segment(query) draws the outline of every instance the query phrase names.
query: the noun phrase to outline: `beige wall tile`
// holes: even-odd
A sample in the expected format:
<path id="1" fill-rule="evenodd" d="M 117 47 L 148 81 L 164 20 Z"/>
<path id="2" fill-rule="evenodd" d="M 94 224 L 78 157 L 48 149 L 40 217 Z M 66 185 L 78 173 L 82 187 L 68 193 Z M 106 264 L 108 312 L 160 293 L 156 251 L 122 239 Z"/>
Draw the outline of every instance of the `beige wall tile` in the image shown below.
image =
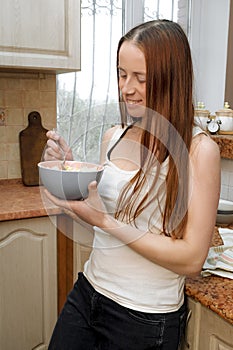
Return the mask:
<path id="1" fill-rule="evenodd" d="M 0 90 L 0 107 L 4 107 L 2 106 L 5 105 L 5 101 L 4 103 L 5 99 L 5 95 L 4 90 Z"/>
<path id="2" fill-rule="evenodd" d="M 0 161 L 7 160 L 7 145 L 3 143 L 0 143 Z"/>
<path id="3" fill-rule="evenodd" d="M 19 144 L 20 143 L 11 143 L 10 145 L 10 143 L 6 145 L 7 158 L 9 161 L 13 160 L 17 160 L 16 161 L 20 159 Z"/>
<path id="4" fill-rule="evenodd" d="M 20 79 L 20 84 L 21 90 L 25 90 L 30 91 L 34 90 L 39 91 L 39 79 L 27 79 L 23 78 L 25 79 Z"/>
<path id="5" fill-rule="evenodd" d="M 5 88 L 7 90 L 20 90 L 20 80 L 12 78 L 8 78 L 10 79 L 6 79 Z"/>
<path id="6" fill-rule="evenodd" d="M 6 126 L 7 142 L 8 143 L 17 143 L 19 139 L 19 134 L 22 129 L 23 131 L 23 126 Z"/>
<path id="7" fill-rule="evenodd" d="M 41 108 L 40 111 L 41 116 L 42 120 L 42 124 L 45 128 L 50 130 L 51 129 L 56 127 L 56 108 L 52 108 L 54 107 L 50 108 Z"/>
<path id="8" fill-rule="evenodd" d="M 48 108 L 54 108 L 56 107 L 56 103 L 53 102 L 56 101 L 56 92 L 45 91 L 43 92 L 44 91 L 40 92 L 40 95 L 41 107 Z"/>
<path id="9" fill-rule="evenodd" d="M 40 79 L 40 91 L 51 91 L 55 92 L 56 90 L 56 76 L 54 80 L 54 75 L 50 75 L 46 74 L 44 79 Z"/>
<path id="10" fill-rule="evenodd" d="M 18 160 L 14 160 L 12 161 L 8 161 L 8 179 L 19 178 L 21 178 L 21 170 L 20 161 Z"/>
<path id="11" fill-rule="evenodd" d="M 9 108 L 7 112 L 6 125 L 10 126 L 11 125 L 24 125 L 23 122 L 23 109 L 17 108 Z"/>
<path id="12" fill-rule="evenodd" d="M 22 108 L 23 106 L 23 96 L 21 91 L 19 91 L 7 90 L 5 93 L 5 107 L 18 107 Z"/>
<path id="13" fill-rule="evenodd" d="M 6 126 L 0 126 L 0 143 L 6 143 L 7 141 L 7 139 Z"/>
<path id="14" fill-rule="evenodd" d="M 1 77 L 1 72 L 0 75 L 0 90 L 3 90 L 1 89 L 6 90 L 6 87 L 7 79 Z"/>
<path id="15" fill-rule="evenodd" d="M 25 91 L 24 94 L 24 107 L 29 108 L 27 107 L 33 108 L 33 110 L 37 109 L 39 108 L 41 104 L 40 97 L 40 92 L 38 91 Z"/>
<path id="16" fill-rule="evenodd" d="M 7 77 L 2 78 L 0 72 L 0 108 L 6 109 L 7 113 L 6 122 L 6 126 L 0 126 L 0 179 L 13 178 L 21 178 L 20 154 L 19 147 L 19 133 L 28 126 L 28 114 L 33 111 L 37 111 L 41 114 L 42 124 L 46 129 L 50 129 L 56 126 L 56 75 L 44 74 L 35 74 L 29 78 L 23 74 L 17 74 L 17 76 L 9 75 L 9 78 Z"/>
<path id="17" fill-rule="evenodd" d="M 4 179 L 8 178 L 8 161 L 0 161 L 0 179 Z"/>

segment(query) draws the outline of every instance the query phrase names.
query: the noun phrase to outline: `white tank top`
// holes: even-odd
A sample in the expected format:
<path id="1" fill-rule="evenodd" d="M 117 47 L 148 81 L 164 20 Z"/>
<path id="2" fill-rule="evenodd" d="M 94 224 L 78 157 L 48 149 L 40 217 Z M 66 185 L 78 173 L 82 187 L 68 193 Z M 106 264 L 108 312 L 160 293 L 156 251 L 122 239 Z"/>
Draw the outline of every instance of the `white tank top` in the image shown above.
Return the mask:
<path id="1" fill-rule="evenodd" d="M 92 252 L 89 259 L 85 264 L 84 269 L 84 274 L 88 280 L 97 291 L 125 307 L 144 312 L 153 313 L 163 313 L 175 311 L 179 309 L 183 303 L 184 299 L 184 283 L 185 277 L 177 274 L 150 261 L 131 249 L 113 236 L 94 226 L 95 233 Z M 119 168 L 107 159 L 105 169 L 100 183 L 98 189 L 109 213 L 114 214 L 118 197 L 122 188 L 137 171 L 126 171 Z M 137 227 L 145 232 L 148 230 L 148 221 L 153 209 L 149 207 L 137 218 Z M 168 168 L 168 158 L 161 166 L 159 177 L 155 191 L 157 191 L 159 186 L 163 186 Z M 159 209 L 154 216 L 153 220 L 154 234 L 159 234 L 162 230 L 162 223 Z M 123 129 L 118 129 L 114 135 L 109 145 L 109 150 L 115 142 L 116 143 L 122 133 Z M 194 126 L 193 135 L 204 132 L 199 128 Z M 164 206 L 166 192 L 167 191 L 163 191 L 163 197 L 160 197 L 160 201 Z M 150 176 L 154 175 L 152 170 Z"/>

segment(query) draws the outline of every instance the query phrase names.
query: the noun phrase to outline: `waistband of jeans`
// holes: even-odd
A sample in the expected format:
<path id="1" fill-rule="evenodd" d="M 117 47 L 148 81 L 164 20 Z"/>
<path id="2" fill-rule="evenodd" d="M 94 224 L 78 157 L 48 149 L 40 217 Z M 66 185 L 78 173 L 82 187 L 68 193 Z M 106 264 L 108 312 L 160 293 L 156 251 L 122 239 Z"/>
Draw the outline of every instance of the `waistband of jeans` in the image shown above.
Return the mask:
<path id="1" fill-rule="evenodd" d="M 84 284 L 85 288 L 87 288 L 89 292 L 93 293 L 96 292 L 96 291 L 92 285 L 91 284 L 86 277 L 83 272 L 79 272 L 78 275 L 78 282 L 80 282 Z"/>

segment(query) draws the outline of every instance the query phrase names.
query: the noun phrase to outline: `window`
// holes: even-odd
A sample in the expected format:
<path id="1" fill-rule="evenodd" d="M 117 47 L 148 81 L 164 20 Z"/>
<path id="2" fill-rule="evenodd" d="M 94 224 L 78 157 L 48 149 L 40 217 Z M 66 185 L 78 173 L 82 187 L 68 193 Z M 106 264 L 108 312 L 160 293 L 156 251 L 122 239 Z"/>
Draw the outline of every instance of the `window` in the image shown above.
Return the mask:
<path id="1" fill-rule="evenodd" d="M 119 116 L 117 104 L 117 79 L 115 66 L 117 46 L 119 40 L 123 33 L 127 31 L 136 24 L 156 18 L 165 18 L 177 21 L 179 13 L 184 13 L 183 9 L 186 8 L 189 1 L 175 0 L 99 0 L 93 1 L 87 0 L 81 0 L 81 46 L 82 50 L 81 65 L 81 72 L 69 73 L 58 75 L 57 84 L 57 109 L 58 113 L 57 122 L 58 131 L 65 137 L 67 141 L 72 147 L 75 158 L 85 161 L 98 162 L 99 156 L 99 148 L 103 133 L 108 128 L 113 124 L 119 122 Z"/>

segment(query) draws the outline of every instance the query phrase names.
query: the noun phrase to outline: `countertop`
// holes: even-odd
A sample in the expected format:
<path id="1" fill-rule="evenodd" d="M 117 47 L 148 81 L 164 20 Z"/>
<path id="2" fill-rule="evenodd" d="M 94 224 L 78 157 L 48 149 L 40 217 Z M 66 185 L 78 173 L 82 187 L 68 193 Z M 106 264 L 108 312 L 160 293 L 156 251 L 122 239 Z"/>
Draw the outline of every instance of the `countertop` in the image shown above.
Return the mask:
<path id="1" fill-rule="evenodd" d="M 186 294 L 218 314 L 218 315 L 222 317 L 227 321 L 233 324 L 233 280 L 217 276 L 211 276 L 205 277 L 199 276 L 194 278 L 186 278 L 185 290 Z M 218 230 L 217 225 L 215 228 L 211 246 L 218 246 L 224 244 L 220 236 Z M 227 226 L 231 229 L 233 229 L 233 226 Z"/>
<path id="2" fill-rule="evenodd" d="M 227 321 L 233 324 L 233 280 L 226 278 L 215 276 L 210 276 L 206 277 L 187 278 L 186 281 L 185 290 L 186 294 L 202 304 L 216 313 Z"/>
<path id="3" fill-rule="evenodd" d="M 0 207 L 0 221 L 13 220 L 61 214 L 60 209 L 55 206 L 43 196 L 43 189 L 39 186 L 24 186 L 19 178 L 18 180 L 0 180 L 0 189 L 2 204 Z M 229 322 L 233 325 L 233 280 L 225 278 L 213 276 L 205 277 L 187 278 L 185 288 L 186 294 L 212 310 Z M 215 229 L 212 245 L 217 245 L 222 244 L 217 227 Z"/>
<path id="4" fill-rule="evenodd" d="M 222 135 L 219 134 L 215 135 L 211 135 L 211 138 L 218 144 L 220 151 L 221 157 L 224 158 L 229 159 L 233 159 L 233 134 L 231 135 L 226 135 L 228 134 Z"/>
<path id="5" fill-rule="evenodd" d="M 30 218 L 37 217 L 41 217 L 51 215 L 56 215 L 61 213 L 61 210 L 50 202 L 46 198 L 43 194 L 42 187 L 38 186 L 24 186 L 21 179 L 16 179 L 12 180 L 0 180 L 0 192 L 1 196 L 0 215 L 0 221 L 5 221 L 9 220 Z"/>

